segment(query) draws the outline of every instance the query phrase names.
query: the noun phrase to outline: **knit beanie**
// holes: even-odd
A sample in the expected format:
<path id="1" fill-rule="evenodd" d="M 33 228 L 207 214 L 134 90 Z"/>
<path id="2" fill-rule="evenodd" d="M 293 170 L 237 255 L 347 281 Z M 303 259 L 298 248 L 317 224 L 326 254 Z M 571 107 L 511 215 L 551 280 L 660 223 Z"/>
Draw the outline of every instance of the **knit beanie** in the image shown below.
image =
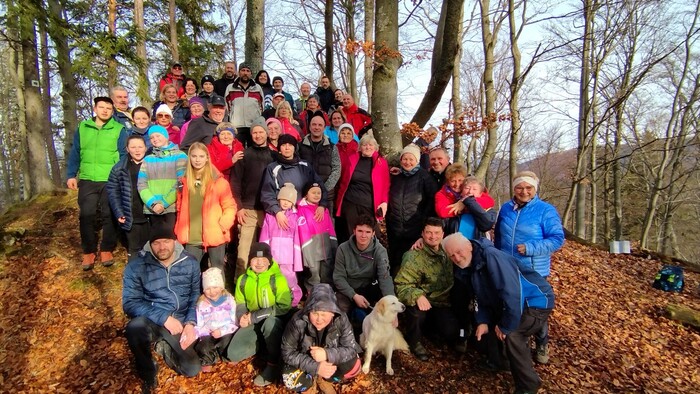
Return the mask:
<path id="1" fill-rule="evenodd" d="M 421 161 L 420 160 L 420 149 L 417 145 L 413 144 L 408 144 L 402 151 L 401 156 L 402 158 L 404 154 L 410 154 L 414 156 L 417 162 Z"/>
<path id="2" fill-rule="evenodd" d="M 172 110 L 169 108 L 167 104 L 162 104 L 157 108 L 156 113 L 156 115 L 163 113 L 168 114 L 172 119 L 173 115 Z"/>
<path id="3" fill-rule="evenodd" d="M 151 243 L 157 240 L 162 239 L 171 239 L 175 240 L 176 236 L 173 229 L 168 226 L 157 225 L 151 228 L 149 242 Z"/>
<path id="4" fill-rule="evenodd" d="M 302 190 L 302 194 L 304 197 L 308 194 L 309 190 L 315 187 L 321 189 L 321 187 L 318 183 L 311 181 L 306 184 Z"/>
<path id="5" fill-rule="evenodd" d="M 202 106 L 203 110 L 207 108 L 203 99 L 199 97 L 194 97 L 189 99 L 189 104 L 190 108 L 193 104 L 197 104 L 201 106 Z"/>
<path id="6" fill-rule="evenodd" d="M 203 86 L 205 82 L 209 82 L 213 84 L 214 84 L 215 80 L 215 78 L 211 75 L 206 75 L 202 77 L 201 81 L 200 86 Z"/>
<path id="7" fill-rule="evenodd" d="M 149 129 L 148 130 L 148 135 L 149 137 L 156 133 L 163 135 L 166 139 L 169 139 L 168 131 L 162 126 L 158 125 L 151 125 Z"/>
<path id="8" fill-rule="evenodd" d="M 278 193 L 277 197 L 278 201 L 283 199 L 291 202 L 296 205 L 297 199 L 297 192 L 294 185 L 291 183 L 285 183 Z"/>
<path id="9" fill-rule="evenodd" d="M 351 130 L 354 135 L 355 133 L 355 131 L 353 126 L 349 123 L 342 123 L 338 128 L 338 132 L 342 131 L 343 129 L 348 128 Z"/>
<path id="10" fill-rule="evenodd" d="M 281 122 L 277 119 L 273 117 L 268 119 L 267 118 L 266 124 L 269 131 L 269 125 L 272 123 L 276 123 L 279 128 L 280 134 L 282 131 L 282 126 Z"/>
<path id="11" fill-rule="evenodd" d="M 280 147 L 284 144 L 290 144 L 294 147 L 296 152 L 297 144 L 297 139 L 293 136 L 289 134 L 281 134 L 278 140 L 278 147 Z"/>
<path id="12" fill-rule="evenodd" d="M 512 186 L 513 190 L 516 185 L 520 184 L 520 183 L 524 182 L 534 187 L 536 193 L 538 190 L 539 180 L 537 176 L 534 172 L 530 171 L 522 171 L 515 175 L 517 176 L 513 179 Z"/>
<path id="13" fill-rule="evenodd" d="M 272 263 L 272 256 L 270 247 L 267 243 L 256 242 L 251 245 L 251 248 L 249 253 L 248 260 L 249 261 L 257 257 L 263 257 L 267 258 Z"/>
<path id="14" fill-rule="evenodd" d="M 216 267 L 212 267 L 202 273 L 202 287 L 205 291 L 208 288 L 215 287 L 224 288 L 224 281 L 221 269 Z"/>
<path id="15" fill-rule="evenodd" d="M 251 133 L 256 126 L 258 127 L 262 127 L 267 135 L 268 131 L 269 133 L 265 119 L 261 116 L 254 119 L 251 124 L 250 129 Z"/>

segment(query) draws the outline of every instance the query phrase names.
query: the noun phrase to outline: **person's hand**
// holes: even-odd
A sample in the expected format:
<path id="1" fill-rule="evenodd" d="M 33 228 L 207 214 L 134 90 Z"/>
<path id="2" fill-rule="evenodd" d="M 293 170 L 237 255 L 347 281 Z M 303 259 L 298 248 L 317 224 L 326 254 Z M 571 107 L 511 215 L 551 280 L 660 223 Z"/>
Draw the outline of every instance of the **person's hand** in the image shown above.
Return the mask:
<path id="1" fill-rule="evenodd" d="M 171 316 L 169 316 L 166 320 L 164 324 L 164 327 L 169 331 L 171 335 L 175 335 L 179 334 L 183 331 L 183 327 L 180 321 Z"/>
<path id="2" fill-rule="evenodd" d="M 495 326 L 495 333 L 498 339 L 505 342 L 506 334 L 504 334 L 498 326 Z"/>
<path id="3" fill-rule="evenodd" d="M 152 208 L 151 210 L 156 214 L 161 214 L 165 209 L 162 203 L 156 203 Z"/>
<path id="4" fill-rule="evenodd" d="M 243 151 L 239 151 L 235 153 L 234 153 L 232 157 L 232 163 L 234 164 L 238 161 L 244 158 L 244 153 Z"/>
<path id="5" fill-rule="evenodd" d="M 319 376 L 325 379 L 328 379 L 336 372 L 337 368 L 335 365 L 331 364 L 326 361 L 322 361 L 319 365 L 317 373 Z"/>
<path id="6" fill-rule="evenodd" d="M 361 308 L 365 309 L 370 307 L 370 304 L 368 300 L 363 296 L 359 294 L 355 294 L 352 299 L 359 308 Z"/>
<path id="7" fill-rule="evenodd" d="M 220 329 L 219 329 L 212 331 L 211 334 L 212 337 L 217 339 L 222 337 L 222 334 Z"/>
<path id="8" fill-rule="evenodd" d="M 415 250 L 422 249 L 424 245 L 423 243 L 423 239 L 421 238 L 420 238 L 411 246 L 411 250 Z"/>
<path id="9" fill-rule="evenodd" d="M 396 175 L 400 174 L 401 171 L 400 168 L 396 167 L 391 167 L 389 171 L 390 175 Z"/>
<path id="10" fill-rule="evenodd" d="M 517 246 L 517 250 L 519 254 L 524 255 L 526 254 L 526 246 L 523 244 L 518 244 Z"/>
<path id="11" fill-rule="evenodd" d="M 320 222 L 323 220 L 325 208 L 319 205 L 316 209 L 314 213 L 314 219 L 316 222 Z"/>
<path id="12" fill-rule="evenodd" d="M 463 201 L 457 201 L 456 203 L 446 206 L 449 210 L 449 214 L 454 215 L 460 214 L 463 210 L 464 210 L 465 206 L 462 202 Z"/>
<path id="13" fill-rule="evenodd" d="M 284 211 L 280 211 L 274 216 L 276 216 L 276 220 L 278 225 L 280 229 L 286 231 L 290 228 L 289 227 L 288 221 Z"/>
<path id="14" fill-rule="evenodd" d="M 246 212 L 245 214 L 246 209 L 241 208 L 236 214 L 236 216 L 238 223 L 242 225 L 246 223 Z"/>
<path id="15" fill-rule="evenodd" d="M 68 188 L 71 190 L 78 190 L 78 186 L 77 179 L 75 178 L 69 178 L 66 183 Z"/>
<path id="16" fill-rule="evenodd" d="M 427 311 L 431 309 L 431 305 L 429 301 L 425 296 L 426 295 L 422 295 L 416 300 L 416 304 L 421 311 Z"/>
<path id="17" fill-rule="evenodd" d="M 239 325 L 242 328 L 244 328 L 250 325 L 251 321 L 251 317 L 250 313 L 246 313 L 246 314 L 242 316 L 240 320 Z"/>
<path id="18" fill-rule="evenodd" d="M 125 217 L 121 217 L 116 220 L 121 224 L 124 224 L 126 222 L 126 218 Z"/>
<path id="19" fill-rule="evenodd" d="M 475 336 L 478 342 L 479 341 L 480 341 L 482 336 L 488 333 L 489 332 L 488 325 L 486 324 L 479 324 L 476 329 L 475 332 Z"/>
<path id="20" fill-rule="evenodd" d="M 197 338 L 193 324 L 188 324 L 183 327 L 182 333 L 180 337 L 180 345 L 183 350 L 186 349 L 195 342 Z"/>
<path id="21" fill-rule="evenodd" d="M 315 346 L 311 346 L 310 350 L 310 354 L 313 359 L 317 362 L 323 362 L 327 361 L 327 354 L 324 348 L 322 347 Z"/>
<path id="22" fill-rule="evenodd" d="M 295 119 L 291 119 L 290 122 L 293 125 L 299 125 L 299 122 L 296 120 Z"/>
<path id="23" fill-rule="evenodd" d="M 378 206 L 378 210 L 381 210 L 381 219 L 384 219 L 387 213 L 387 204 L 385 201 Z"/>

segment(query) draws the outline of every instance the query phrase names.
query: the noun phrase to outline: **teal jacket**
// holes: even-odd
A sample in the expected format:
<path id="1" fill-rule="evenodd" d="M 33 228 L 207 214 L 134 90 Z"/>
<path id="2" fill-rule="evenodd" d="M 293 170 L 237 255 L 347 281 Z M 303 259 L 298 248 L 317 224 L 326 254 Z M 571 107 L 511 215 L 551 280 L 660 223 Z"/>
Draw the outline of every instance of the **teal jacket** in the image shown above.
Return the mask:
<path id="1" fill-rule="evenodd" d="M 164 213 L 172 213 L 176 212 L 176 208 L 175 204 L 177 196 L 177 191 L 179 184 L 185 173 L 188 158 L 186 154 L 178 149 L 177 145 L 171 142 L 167 146 L 160 148 L 152 148 L 152 153 L 146 156 L 143 161 L 138 175 L 137 188 L 140 196 L 144 204 L 144 213 L 149 214 L 154 214 L 152 209 L 155 204 L 161 203 L 165 209 Z"/>
<path id="2" fill-rule="evenodd" d="M 112 118 L 100 128 L 96 125 L 94 119 L 89 119 L 81 122 L 74 136 L 72 145 L 67 164 L 67 179 L 76 178 L 97 182 L 106 182 L 113 166 L 126 154 L 126 142 L 128 134 L 122 125 Z"/>

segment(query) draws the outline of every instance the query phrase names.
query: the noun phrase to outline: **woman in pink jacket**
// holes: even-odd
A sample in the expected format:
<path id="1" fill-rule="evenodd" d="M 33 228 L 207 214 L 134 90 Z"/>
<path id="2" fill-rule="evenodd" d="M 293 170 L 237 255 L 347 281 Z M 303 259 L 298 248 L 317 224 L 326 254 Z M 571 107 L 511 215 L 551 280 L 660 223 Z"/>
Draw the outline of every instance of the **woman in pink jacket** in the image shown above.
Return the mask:
<path id="1" fill-rule="evenodd" d="M 379 153 L 379 145 L 374 137 L 368 134 L 360 139 L 360 151 L 349 157 L 348 165 L 341 168 L 341 175 L 338 188 L 336 202 L 336 230 L 339 244 L 348 240 L 354 226 L 353 218 L 357 218 L 362 215 L 373 216 L 379 221 L 383 220 L 386 215 L 390 181 L 388 163 Z"/>

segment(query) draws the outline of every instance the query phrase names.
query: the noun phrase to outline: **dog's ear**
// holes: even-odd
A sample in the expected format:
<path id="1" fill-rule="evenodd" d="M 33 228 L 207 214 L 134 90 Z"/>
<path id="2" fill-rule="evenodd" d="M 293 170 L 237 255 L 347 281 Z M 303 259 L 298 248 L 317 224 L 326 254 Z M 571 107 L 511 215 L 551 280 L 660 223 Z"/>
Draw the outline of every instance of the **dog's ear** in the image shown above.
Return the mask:
<path id="1" fill-rule="evenodd" d="M 386 310 L 386 303 L 384 299 L 380 299 L 375 306 L 375 310 L 377 310 L 380 315 L 384 315 Z"/>

